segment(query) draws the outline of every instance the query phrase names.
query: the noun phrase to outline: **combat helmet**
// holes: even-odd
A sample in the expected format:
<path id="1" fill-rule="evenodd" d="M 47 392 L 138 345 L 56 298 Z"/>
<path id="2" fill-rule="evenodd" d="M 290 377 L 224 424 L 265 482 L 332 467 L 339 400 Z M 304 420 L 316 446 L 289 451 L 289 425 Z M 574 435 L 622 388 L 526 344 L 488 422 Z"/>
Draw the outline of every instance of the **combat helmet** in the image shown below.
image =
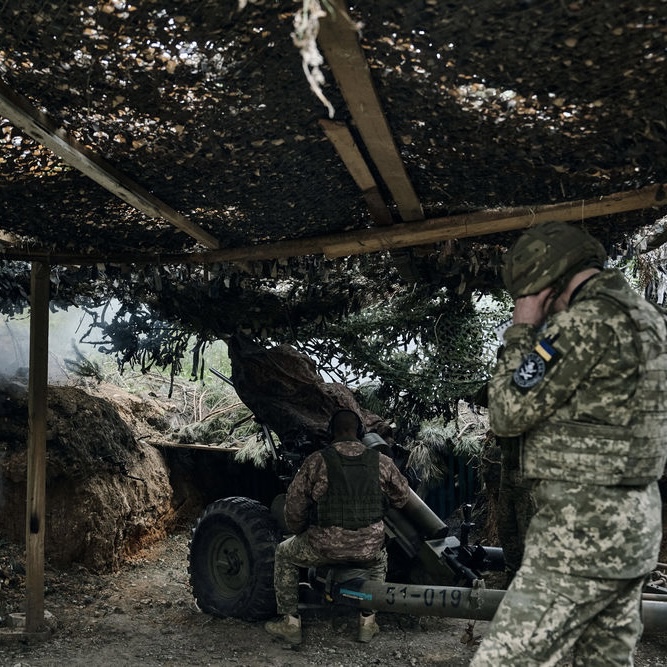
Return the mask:
<path id="1" fill-rule="evenodd" d="M 528 229 L 505 255 L 502 270 L 502 277 L 506 287 L 513 299 L 537 293 L 552 285 L 557 295 L 562 293 L 573 276 L 581 270 L 593 267 L 602 269 L 607 259 L 607 253 L 600 243 L 582 228 L 559 221 L 549 221 Z"/>

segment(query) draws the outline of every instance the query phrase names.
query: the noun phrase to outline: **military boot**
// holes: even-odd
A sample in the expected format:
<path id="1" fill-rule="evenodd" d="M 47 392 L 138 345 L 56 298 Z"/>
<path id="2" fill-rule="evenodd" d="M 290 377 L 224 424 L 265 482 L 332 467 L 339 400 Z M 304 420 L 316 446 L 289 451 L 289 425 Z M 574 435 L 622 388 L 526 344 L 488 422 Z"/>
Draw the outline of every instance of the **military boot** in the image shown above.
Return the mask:
<path id="1" fill-rule="evenodd" d="M 283 616 L 280 620 L 266 622 L 264 627 L 267 632 L 273 636 L 280 638 L 293 645 L 297 645 L 302 642 L 301 620 L 299 615 L 294 616 L 288 614 Z"/>
<path id="2" fill-rule="evenodd" d="M 358 641 L 365 643 L 370 642 L 374 636 L 380 632 L 380 629 L 375 620 L 375 613 L 368 615 L 361 613 L 359 619 Z"/>

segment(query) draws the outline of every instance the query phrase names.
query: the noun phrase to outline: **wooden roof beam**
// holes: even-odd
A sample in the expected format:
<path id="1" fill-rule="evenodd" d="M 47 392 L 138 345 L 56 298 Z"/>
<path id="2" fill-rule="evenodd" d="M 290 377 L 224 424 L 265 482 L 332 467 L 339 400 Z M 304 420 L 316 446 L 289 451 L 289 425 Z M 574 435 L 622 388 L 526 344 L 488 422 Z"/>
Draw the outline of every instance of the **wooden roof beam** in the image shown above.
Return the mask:
<path id="1" fill-rule="evenodd" d="M 601 197 L 538 206 L 478 211 L 459 215 L 382 227 L 377 227 L 310 238 L 303 238 L 258 245 L 180 254 L 114 254 L 78 255 L 0 246 L 0 258 L 48 261 L 52 264 L 86 265 L 99 262 L 120 263 L 205 264 L 225 261 L 232 262 L 272 260 L 311 255 L 323 254 L 330 258 L 366 254 L 441 242 L 448 240 L 488 235 L 523 229 L 551 220 L 579 222 L 592 218 L 651 208 L 667 207 L 667 183 Z"/>
<path id="2" fill-rule="evenodd" d="M 326 119 L 320 119 L 319 123 L 326 135 L 333 145 L 355 182 L 362 192 L 372 218 L 375 223 L 381 226 L 393 224 L 393 219 L 391 213 L 382 198 L 378 186 L 365 161 L 349 129 L 345 123 Z"/>
<path id="3" fill-rule="evenodd" d="M 409 178 L 385 116 L 372 80 L 368 63 L 359 42 L 356 26 L 347 13 L 347 3 L 343 0 L 330 0 L 335 12 L 320 20 L 318 40 L 321 49 L 342 93 L 355 125 L 374 164 L 396 203 L 400 216 L 404 222 L 423 220 L 423 209 Z"/>
<path id="4" fill-rule="evenodd" d="M 36 108 L 25 98 L 17 94 L 0 79 L 0 116 L 4 116 L 16 127 L 21 129 L 36 141 L 48 148 L 65 162 L 75 168 L 130 205 L 152 218 L 164 219 L 208 248 L 215 249 L 219 247 L 218 240 L 143 188 L 124 174 L 120 172 L 98 155 L 78 142 L 55 124 L 51 118 Z"/>

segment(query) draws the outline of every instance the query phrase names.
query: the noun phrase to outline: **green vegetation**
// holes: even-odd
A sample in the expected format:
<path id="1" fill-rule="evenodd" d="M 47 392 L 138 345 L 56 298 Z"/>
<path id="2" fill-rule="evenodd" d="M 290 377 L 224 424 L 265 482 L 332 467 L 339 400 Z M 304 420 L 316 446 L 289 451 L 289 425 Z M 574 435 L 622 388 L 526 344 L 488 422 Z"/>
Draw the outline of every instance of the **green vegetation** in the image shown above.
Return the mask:
<path id="1" fill-rule="evenodd" d="M 326 338 L 312 336 L 298 346 L 316 360 L 321 368 L 333 379 L 359 388 L 358 399 L 364 407 L 394 420 L 402 437 L 414 437 L 424 421 L 443 418 L 447 421 L 457 418 L 459 400 L 470 400 L 487 379 L 494 363 L 497 344 L 495 329 L 508 315 L 508 303 L 501 299 L 485 299 L 484 304 L 441 291 L 431 295 L 416 288 L 328 325 Z"/>

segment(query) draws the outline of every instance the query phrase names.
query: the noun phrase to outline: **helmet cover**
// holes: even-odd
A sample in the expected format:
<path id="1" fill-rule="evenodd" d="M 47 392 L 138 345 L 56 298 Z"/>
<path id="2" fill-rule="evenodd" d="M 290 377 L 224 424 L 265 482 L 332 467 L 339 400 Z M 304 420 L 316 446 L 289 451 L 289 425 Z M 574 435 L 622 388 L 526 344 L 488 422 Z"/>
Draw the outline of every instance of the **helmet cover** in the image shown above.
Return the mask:
<path id="1" fill-rule="evenodd" d="M 550 221 L 535 226 L 527 230 L 506 254 L 503 261 L 502 276 L 505 285 L 513 299 L 537 293 L 550 286 L 557 286 L 558 294 L 564 290 L 572 276 L 583 269 L 593 267 L 602 269 L 607 259 L 607 254 L 602 244 L 582 228 L 558 221 Z"/>

